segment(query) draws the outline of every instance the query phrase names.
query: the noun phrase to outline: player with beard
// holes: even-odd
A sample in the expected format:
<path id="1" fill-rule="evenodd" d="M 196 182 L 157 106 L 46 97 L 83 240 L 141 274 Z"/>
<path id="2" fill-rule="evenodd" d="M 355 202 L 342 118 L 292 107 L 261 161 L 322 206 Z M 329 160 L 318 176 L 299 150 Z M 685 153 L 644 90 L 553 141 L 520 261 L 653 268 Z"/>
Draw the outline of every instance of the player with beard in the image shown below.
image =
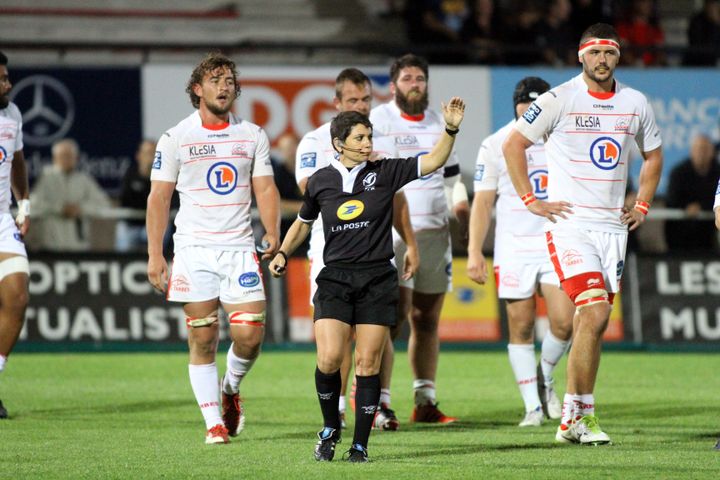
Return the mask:
<path id="1" fill-rule="evenodd" d="M 237 117 L 230 111 L 240 93 L 234 62 L 219 53 L 210 53 L 193 71 L 186 90 L 196 111 L 163 134 L 158 143 L 152 170 L 147 212 L 148 254 L 148 278 L 157 290 L 167 293 L 168 300 L 183 303 L 188 331 L 190 382 L 207 427 L 205 444 L 227 443 L 243 429 L 244 413 L 239 393 L 239 385 L 258 357 L 264 333 L 266 303 L 258 257 L 255 251 L 250 212 L 251 195 L 254 194 L 263 227 L 264 259 L 272 257 L 279 244 L 279 194 L 274 182 L 267 135 L 260 127 Z M 227 355 L 227 370 L 219 386 L 215 360 L 218 341 L 218 307 L 225 309 L 229 319 L 232 343 Z M 180 206 L 176 219 L 175 248 L 172 274 L 163 256 L 163 238 L 167 225 L 171 197 L 176 188 L 180 195 Z M 222 415 L 218 402 L 222 392 Z"/>
<path id="2" fill-rule="evenodd" d="M 662 169 L 662 143 L 651 106 L 643 94 L 615 80 L 613 75 L 620 56 L 619 38 L 613 26 L 597 23 L 588 28 L 581 37 L 577 56 L 584 70 L 574 78 L 540 96 L 516 122 L 503 146 L 508 172 L 517 194 L 531 212 L 548 219 L 545 228 L 548 251 L 564 291 L 576 305 L 573 344 L 568 357 L 567 376 L 567 391 L 564 398 L 561 422 L 556 434 L 556 441 L 580 444 L 610 444 L 610 438 L 601 428 L 595 413 L 594 391 L 600 359 L 602 336 L 607 327 L 614 295 L 619 291 L 625 256 L 628 230 L 635 230 L 644 222 L 659 181 Z M 543 137 L 548 167 L 548 201 L 538 199 L 534 194 L 528 175 L 526 150 Z M 631 142 L 636 144 L 644 157 L 634 209 L 624 209 Z"/>
<path id="3" fill-rule="evenodd" d="M 435 384 L 439 352 L 438 326 L 445 293 L 450 290 L 452 261 L 449 227 L 449 205 L 459 221 L 463 236 L 466 231 L 469 218 L 469 206 L 466 189 L 462 183 L 457 155 L 454 150 L 445 166 L 406 185 L 403 190 L 408 200 L 412 227 L 415 232 L 420 258 L 420 266 L 413 279 L 400 279 L 399 323 L 392 330 L 393 339 L 397 336 L 403 321 L 409 317 L 411 327 L 408 351 L 414 378 L 413 386 L 415 407 L 411 416 L 412 422 L 451 423 L 457 419 L 443 414 L 437 407 Z M 374 128 L 376 150 L 380 157 L 399 158 L 421 155 L 431 150 L 444 133 L 445 125 L 441 115 L 428 107 L 428 63 L 422 58 L 408 53 L 394 62 L 390 70 L 390 90 L 394 97 L 393 101 L 372 109 L 370 118 Z M 381 409 L 377 418 L 381 419 L 382 409 L 390 407 L 390 384 L 393 362 L 393 349 L 387 348 L 383 355 L 381 373 L 382 391 L 380 401 Z M 406 246 L 396 234 L 394 240 L 395 257 L 401 272 Z"/>
<path id="4" fill-rule="evenodd" d="M 0 373 L 4 370 L 9 356 L 20 334 L 28 301 L 28 289 L 29 267 L 23 239 L 29 229 L 30 219 L 30 206 L 28 180 L 23 148 L 22 116 L 16 105 L 9 100 L 9 94 L 12 88 L 7 67 L 8 58 L 0 51 Z M 18 204 L 18 213 L 14 220 L 10 213 L 11 196 L 13 193 Z M 8 412 L 0 400 L 0 419 L 8 419 Z"/>

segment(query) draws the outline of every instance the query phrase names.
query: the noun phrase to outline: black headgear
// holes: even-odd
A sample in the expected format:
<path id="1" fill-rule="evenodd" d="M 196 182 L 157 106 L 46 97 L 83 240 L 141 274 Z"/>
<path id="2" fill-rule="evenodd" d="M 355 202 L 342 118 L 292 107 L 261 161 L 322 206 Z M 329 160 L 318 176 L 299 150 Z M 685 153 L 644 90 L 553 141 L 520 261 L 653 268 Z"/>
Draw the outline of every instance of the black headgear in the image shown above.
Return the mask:
<path id="1" fill-rule="evenodd" d="M 516 107 L 520 103 L 527 103 L 535 101 L 540 95 L 546 92 L 550 89 L 550 85 L 545 81 L 538 77 L 525 77 L 517 84 L 513 93 L 513 107 Z"/>

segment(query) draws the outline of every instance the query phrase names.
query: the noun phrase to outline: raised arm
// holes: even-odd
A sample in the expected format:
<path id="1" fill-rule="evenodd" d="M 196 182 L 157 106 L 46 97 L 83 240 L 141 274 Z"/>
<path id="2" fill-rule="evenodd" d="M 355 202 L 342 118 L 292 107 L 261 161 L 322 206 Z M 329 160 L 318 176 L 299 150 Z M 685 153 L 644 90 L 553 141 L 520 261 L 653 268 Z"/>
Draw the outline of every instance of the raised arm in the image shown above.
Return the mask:
<path id="1" fill-rule="evenodd" d="M 421 175 L 424 176 L 433 172 L 444 165 L 447 161 L 453 148 L 455 137 L 459 130 L 459 127 L 464 117 L 465 103 L 460 97 L 453 97 L 448 104 L 441 104 L 443 116 L 446 126 L 445 133 L 441 134 L 440 138 L 430 153 L 420 157 L 421 163 Z"/>

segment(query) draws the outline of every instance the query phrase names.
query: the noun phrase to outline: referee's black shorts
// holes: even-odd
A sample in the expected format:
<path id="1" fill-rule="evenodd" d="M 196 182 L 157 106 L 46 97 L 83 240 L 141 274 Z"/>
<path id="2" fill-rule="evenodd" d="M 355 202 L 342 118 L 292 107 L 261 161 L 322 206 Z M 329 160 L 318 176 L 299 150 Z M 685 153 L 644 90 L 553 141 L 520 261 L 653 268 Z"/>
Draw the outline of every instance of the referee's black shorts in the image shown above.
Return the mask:
<path id="1" fill-rule="evenodd" d="M 317 289 L 313 299 L 315 320 L 326 318 L 336 319 L 352 325 L 361 324 L 373 324 L 391 327 L 396 325 L 396 312 L 399 295 L 397 269 L 388 261 L 363 264 L 338 264 L 326 265 L 316 277 Z"/>

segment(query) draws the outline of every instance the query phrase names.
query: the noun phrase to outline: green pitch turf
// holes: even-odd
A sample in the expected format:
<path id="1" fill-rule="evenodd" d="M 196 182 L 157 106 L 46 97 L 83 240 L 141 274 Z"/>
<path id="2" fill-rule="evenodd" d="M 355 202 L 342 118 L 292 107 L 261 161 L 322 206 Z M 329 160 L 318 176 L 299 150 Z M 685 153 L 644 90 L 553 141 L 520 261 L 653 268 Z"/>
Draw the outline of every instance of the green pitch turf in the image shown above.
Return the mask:
<path id="1" fill-rule="evenodd" d="M 353 465 L 339 461 L 353 434 L 347 431 L 334 462 L 319 464 L 311 456 L 321 418 L 313 386 L 314 354 L 306 352 L 264 352 L 242 385 L 247 413 L 246 429 L 228 445 L 204 446 L 204 424 L 194 401 L 187 377 L 186 355 L 174 353 L 142 354 L 15 354 L 0 379 L 0 395 L 12 418 L 0 422 L 0 479 L 105 478 L 312 479 L 447 479 L 503 478 L 540 479 L 641 478 L 720 479 L 720 452 L 711 449 L 720 433 L 720 355 L 703 354 L 606 353 L 603 358 L 596 396 L 601 424 L 615 444 L 608 447 L 565 446 L 554 443 L 555 421 L 535 429 L 517 428 L 523 408 L 504 352 L 443 352 L 437 386 L 442 410 L 462 420 L 449 426 L 412 426 L 407 421 L 411 406 L 411 380 L 405 353 L 398 353 L 392 403 L 401 420 L 400 432 L 372 432 L 369 448 L 371 464 Z M 564 386 L 564 362 L 559 368 L 558 383 Z"/>

